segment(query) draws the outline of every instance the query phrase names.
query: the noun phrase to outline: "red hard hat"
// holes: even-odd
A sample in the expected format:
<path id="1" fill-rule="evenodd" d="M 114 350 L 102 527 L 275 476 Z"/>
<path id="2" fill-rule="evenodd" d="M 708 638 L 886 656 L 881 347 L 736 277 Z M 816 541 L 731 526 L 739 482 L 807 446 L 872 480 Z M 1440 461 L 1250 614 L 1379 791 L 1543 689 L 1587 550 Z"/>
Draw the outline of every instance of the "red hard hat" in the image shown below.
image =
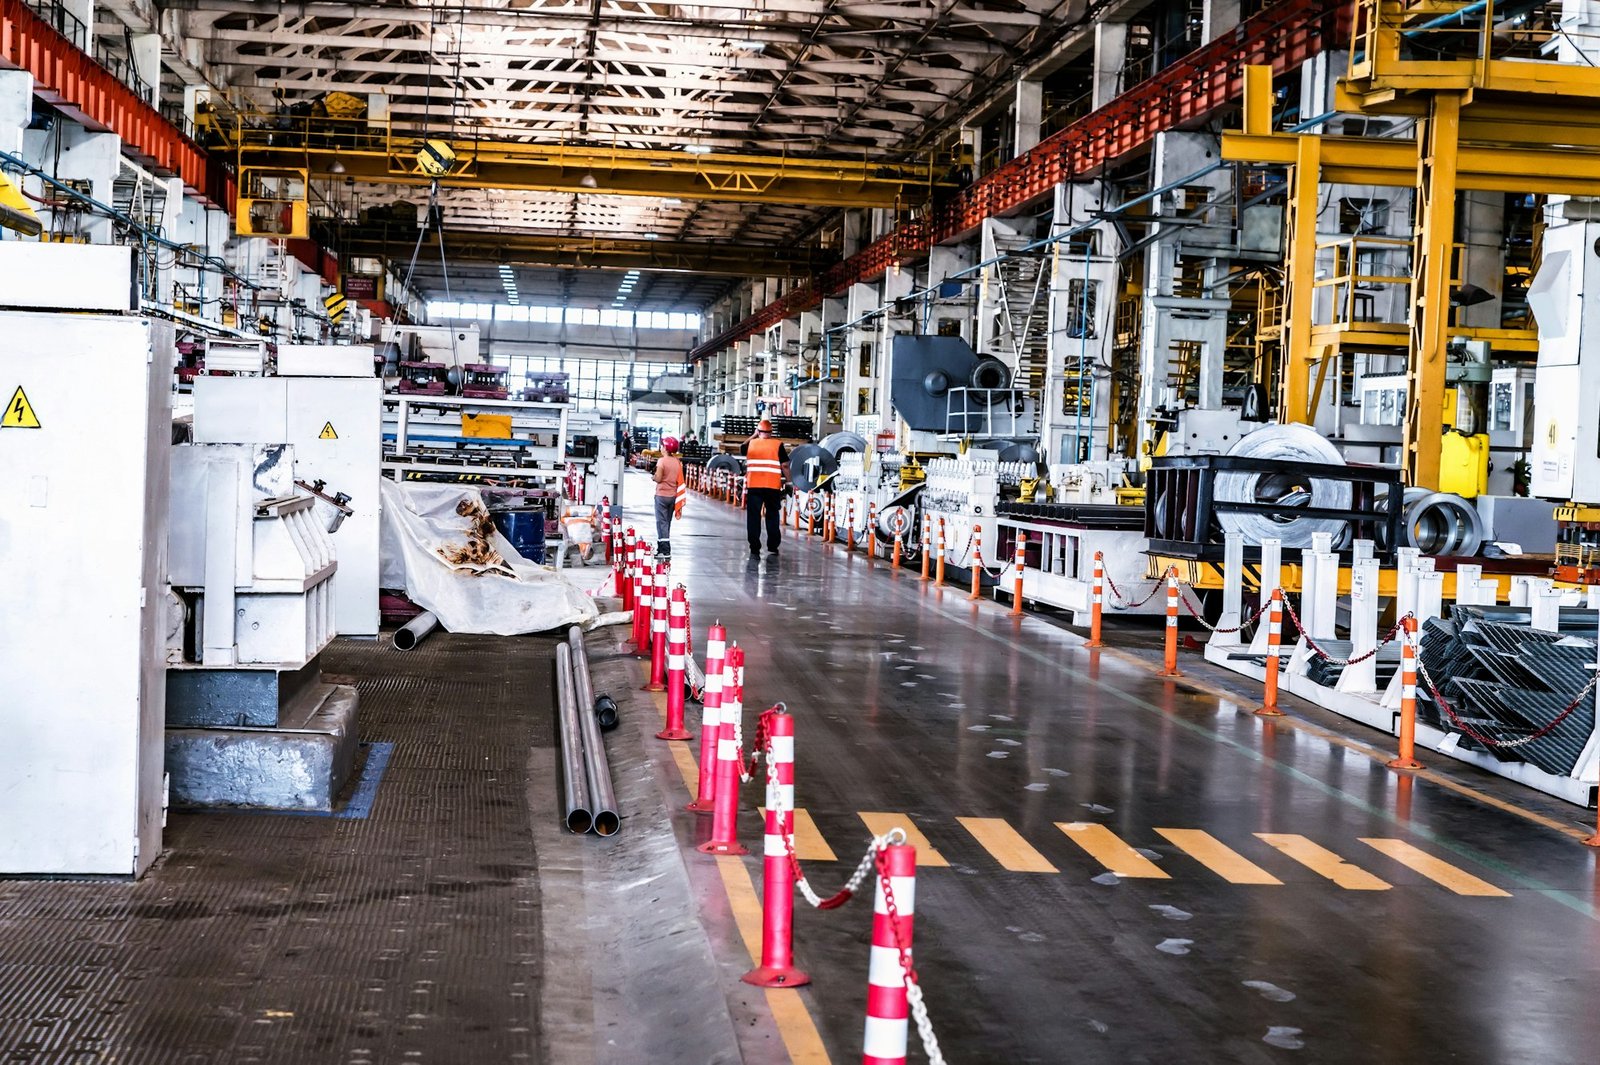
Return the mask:
<path id="1" fill-rule="evenodd" d="M 679 449 L 680 443 L 676 437 L 667 436 L 662 438 L 662 446 L 665 452 L 669 453 L 676 453 Z"/>

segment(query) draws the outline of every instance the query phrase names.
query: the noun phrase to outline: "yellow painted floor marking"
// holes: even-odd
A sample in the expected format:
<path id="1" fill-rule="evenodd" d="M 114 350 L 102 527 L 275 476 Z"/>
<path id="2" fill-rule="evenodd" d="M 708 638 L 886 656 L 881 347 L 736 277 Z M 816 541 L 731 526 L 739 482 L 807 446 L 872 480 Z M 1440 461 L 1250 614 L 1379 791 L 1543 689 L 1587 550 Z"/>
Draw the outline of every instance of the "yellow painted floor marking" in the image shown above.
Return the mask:
<path id="1" fill-rule="evenodd" d="M 698 796 L 699 769 L 694 753 L 689 749 L 690 744 L 681 742 L 673 742 L 669 744 L 675 762 L 691 797 Z"/>
<path id="2" fill-rule="evenodd" d="M 1156 828 L 1156 832 L 1178 847 L 1185 853 L 1230 883 L 1262 885 L 1281 885 L 1282 881 L 1204 831 L 1188 829 Z"/>
<path id="3" fill-rule="evenodd" d="M 1360 838 L 1362 842 L 1458 895 L 1488 897 L 1510 897 L 1510 893 L 1495 886 L 1421 850 L 1402 840 L 1389 838 Z"/>
<path id="4" fill-rule="evenodd" d="M 1291 834 L 1256 833 L 1257 837 L 1294 860 L 1332 881 L 1339 886 L 1351 890 L 1387 890 L 1392 886 L 1385 881 L 1348 862 L 1337 854 L 1324 848 L 1301 835 Z"/>
<path id="5" fill-rule="evenodd" d="M 1057 868 L 1023 838 L 1009 823 L 1002 819 L 961 817 L 957 819 L 998 862 L 1007 870 L 1019 872 L 1058 873 Z"/>
<path id="6" fill-rule="evenodd" d="M 766 1000 L 777 1028 L 794 1065 L 830 1065 L 830 1060 L 813 1020 L 803 1000 L 790 989 L 766 989 Z M 718 856 L 716 861 L 741 938 L 753 964 L 760 956 L 762 919 L 761 906 L 753 881 L 742 859 L 732 856 Z"/>
<path id="7" fill-rule="evenodd" d="M 1171 879 L 1168 874 L 1124 842 L 1103 825 L 1096 823 L 1071 823 L 1059 822 L 1055 825 L 1074 842 L 1112 872 L 1123 878 Z"/>
<path id="8" fill-rule="evenodd" d="M 833 862 L 838 860 L 836 855 L 821 834 L 813 819 L 805 809 L 797 807 L 794 813 L 794 846 L 796 858 L 802 861 L 814 861 Z M 758 812 L 762 820 L 763 830 L 765 825 L 766 810 L 764 806 L 758 806 Z"/>
<path id="9" fill-rule="evenodd" d="M 907 815 L 896 813 L 860 812 L 859 816 L 875 837 L 885 834 L 892 828 L 899 827 L 905 832 L 908 842 L 917 849 L 916 862 L 919 867 L 948 867 L 949 863 L 931 844 Z"/>

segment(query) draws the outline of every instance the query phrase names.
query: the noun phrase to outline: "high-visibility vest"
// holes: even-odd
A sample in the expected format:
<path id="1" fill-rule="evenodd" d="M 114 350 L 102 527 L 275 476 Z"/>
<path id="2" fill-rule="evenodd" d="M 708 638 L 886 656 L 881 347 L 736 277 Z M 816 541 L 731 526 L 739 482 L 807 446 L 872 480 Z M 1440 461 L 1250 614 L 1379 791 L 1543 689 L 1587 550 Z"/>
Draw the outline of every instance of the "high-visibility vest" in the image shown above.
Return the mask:
<path id="1" fill-rule="evenodd" d="M 681 517 L 688 497 L 688 492 L 686 482 L 680 479 L 676 489 L 674 508 L 674 518 Z"/>
<path id="2" fill-rule="evenodd" d="M 782 471 L 779 455 L 782 446 L 778 440 L 770 438 L 756 438 L 749 441 L 747 452 L 746 484 L 749 489 L 779 489 L 782 485 Z"/>

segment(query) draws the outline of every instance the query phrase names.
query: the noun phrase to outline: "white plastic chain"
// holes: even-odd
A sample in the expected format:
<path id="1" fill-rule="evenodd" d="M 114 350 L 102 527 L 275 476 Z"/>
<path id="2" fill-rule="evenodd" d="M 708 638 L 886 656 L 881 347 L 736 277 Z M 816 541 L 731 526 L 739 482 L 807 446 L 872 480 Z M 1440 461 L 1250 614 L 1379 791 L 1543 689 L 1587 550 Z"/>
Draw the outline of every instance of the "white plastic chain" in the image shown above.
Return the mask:
<path id="1" fill-rule="evenodd" d="M 903 983 L 906 990 L 909 1008 L 930 1065 L 944 1065 L 942 1052 L 928 1014 L 920 986 L 920 982 L 912 964 L 910 950 L 900 938 L 898 909 L 889 877 L 880 872 L 880 876 L 887 910 L 901 965 Z"/>

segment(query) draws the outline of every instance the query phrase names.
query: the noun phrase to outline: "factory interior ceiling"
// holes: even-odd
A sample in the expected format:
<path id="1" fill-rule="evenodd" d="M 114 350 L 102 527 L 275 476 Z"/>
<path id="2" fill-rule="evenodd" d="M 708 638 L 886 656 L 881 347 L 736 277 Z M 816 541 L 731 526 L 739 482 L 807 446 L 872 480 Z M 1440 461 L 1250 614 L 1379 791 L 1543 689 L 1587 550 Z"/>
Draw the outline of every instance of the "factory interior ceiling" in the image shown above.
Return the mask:
<path id="1" fill-rule="evenodd" d="M 701 155 L 848 161 L 860 164 L 916 162 L 931 171 L 959 121 L 1090 17 L 1083 0 L 773 0 L 684 5 L 603 0 L 472 0 L 444 3 L 271 3 L 254 0 L 177 0 L 183 34 L 204 41 L 204 59 L 237 96 L 234 103 L 266 111 L 304 105 L 327 93 L 384 94 L 392 130 L 578 149 L 671 152 L 689 166 Z M 580 241 L 600 237 L 700 245 L 778 246 L 815 241 L 837 206 L 786 202 L 778 193 L 746 203 L 679 195 L 608 195 L 604 187 L 567 191 L 445 187 L 438 193 L 447 226 L 456 231 L 543 234 Z M 375 207 L 393 214 L 426 207 L 428 188 L 348 178 L 318 181 L 318 196 L 333 210 L 359 213 Z M 664 281 L 658 294 L 706 304 L 732 288 L 737 276 L 727 272 L 701 281 Z M 528 289 L 584 289 L 572 270 L 519 268 Z M 463 271 L 460 298 L 489 297 L 498 289 L 491 271 Z M 417 276 L 431 296 L 441 292 L 437 268 L 419 269 Z"/>

